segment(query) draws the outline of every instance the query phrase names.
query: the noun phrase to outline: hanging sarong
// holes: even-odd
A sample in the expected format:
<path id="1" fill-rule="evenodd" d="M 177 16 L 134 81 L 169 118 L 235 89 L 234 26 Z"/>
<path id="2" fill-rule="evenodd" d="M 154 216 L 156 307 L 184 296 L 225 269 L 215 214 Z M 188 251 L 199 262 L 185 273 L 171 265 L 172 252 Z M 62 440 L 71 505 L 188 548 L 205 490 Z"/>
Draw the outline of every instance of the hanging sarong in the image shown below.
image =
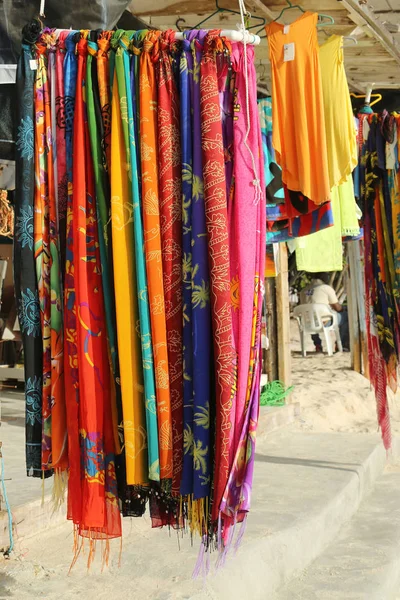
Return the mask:
<path id="1" fill-rule="evenodd" d="M 24 39 L 17 69 L 17 95 L 18 99 L 16 119 L 16 180 L 20 184 L 16 187 L 15 198 L 14 274 L 16 304 L 24 352 L 26 435 L 26 468 L 28 476 L 41 477 L 42 401 L 42 363 L 43 357 L 40 314 L 34 255 L 34 196 L 35 176 L 34 157 L 35 153 L 34 100 L 35 71 L 31 69 L 30 61 L 34 59 L 31 46 L 36 40 Z"/>
<path id="2" fill-rule="evenodd" d="M 227 486 L 221 506 L 224 517 L 224 539 L 228 541 L 227 526 L 241 520 L 249 509 L 255 457 L 255 435 L 258 419 L 261 369 L 261 318 L 263 295 L 263 282 L 265 259 L 265 197 L 263 193 L 256 193 L 264 189 L 264 168 L 260 125 L 256 101 L 256 76 L 254 64 L 254 47 L 247 47 L 248 92 L 246 88 L 246 65 L 244 57 L 244 48 L 242 44 L 233 44 L 232 61 L 236 74 L 236 118 L 234 124 L 235 188 L 235 200 L 234 217 L 236 221 L 236 227 L 239 285 L 238 354 L 239 362 L 235 428 L 235 455 Z M 253 184 L 258 181 L 258 186 Z M 246 103 L 247 94 L 249 99 Z"/>
<path id="3" fill-rule="evenodd" d="M 151 481 L 160 481 L 160 471 L 155 381 L 152 340 L 146 268 L 144 252 L 144 246 L 140 176 L 140 155 L 137 93 L 136 84 L 137 80 L 134 68 L 139 65 L 139 54 L 134 54 L 130 68 L 130 56 L 123 46 L 123 54 L 125 81 L 126 89 L 131 91 L 127 102 L 128 118 L 128 127 L 130 146 L 129 154 L 130 158 L 130 168 L 133 209 L 134 243 L 135 249 L 138 304 L 139 311 L 144 385 L 147 438 L 148 466 L 148 476 Z"/>
<path id="4" fill-rule="evenodd" d="M 154 67 L 151 54 L 160 32 L 149 32 L 144 39 L 140 65 L 140 129 L 143 217 L 144 237 L 150 309 L 156 388 L 156 405 L 157 409 L 160 467 L 160 479 L 171 479 L 173 471 L 171 405 L 169 381 L 167 338 L 163 278 L 158 179 L 157 118 L 157 92 Z"/>
<path id="5" fill-rule="evenodd" d="M 132 485 L 143 485 L 147 480 L 147 472 L 146 431 L 144 409 L 144 391 L 137 290 L 134 244 L 133 210 L 130 181 L 130 141 L 128 127 L 127 91 L 125 79 L 123 53 L 129 43 L 128 39 L 122 40 L 121 36 L 123 32 L 117 31 L 112 38 L 112 45 L 121 44 L 116 50 L 115 61 L 115 80 L 113 85 L 112 136 L 116 136 L 112 143 L 112 193 L 112 212 L 114 271 L 118 344 L 119 352 L 126 462 L 127 484 Z"/>
<path id="6" fill-rule="evenodd" d="M 267 201 L 267 216 L 268 214 L 268 205 L 274 206 L 284 203 L 284 192 L 282 180 L 282 170 L 275 160 L 275 152 L 272 143 L 272 103 L 271 98 L 263 98 L 258 103 L 259 115 L 260 119 L 262 136 L 264 159 L 264 169 L 266 197 Z"/>
<path id="7" fill-rule="evenodd" d="M 47 153 L 48 169 L 49 217 L 50 280 L 51 316 L 50 324 L 51 334 L 51 427 L 52 447 L 51 464 L 57 476 L 68 468 L 66 414 L 64 376 L 64 339 L 62 305 L 62 289 L 61 280 L 58 206 L 58 167 L 56 137 L 56 88 L 55 35 L 52 33 L 41 36 L 48 43 L 48 71 L 49 101 L 46 110 L 47 144 L 49 148 Z M 62 502 L 64 490 L 57 479 L 54 489 L 54 497 L 57 502 Z M 47 126 L 48 121 L 52 126 Z"/>
<path id="8" fill-rule="evenodd" d="M 102 31 L 97 40 L 98 47 L 97 56 L 97 73 L 100 104 L 101 114 L 103 126 L 103 134 L 101 142 L 103 151 L 105 153 L 106 161 L 104 167 L 109 175 L 111 167 L 111 107 L 110 84 L 110 66 L 109 62 L 110 42 L 112 32 L 108 31 Z"/>
<path id="9" fill-rule="evenodd" d="M 183 404 L 182 323 L 182 273 L 181 269 L 182 251 L 180 240 L 182 227 L 181 192 L 181 165 L 179 97 L 172 70 L 170 56 L 176 33 L 170 30 L 161 35 L 155 47 L 153 59 L 156 66 L 158 93 L 158 105 L 157 109 L 159 162 L 159 196 L 162 254 L 163 277 L 168 354 L 169 381 L 171 400 L 172 445 L 173 449 L 173 494 L 179 495 L 182 467 L 183 450 L 182 439 Z"/>
<path id="10" fill-rule="evenodd" d="M 101 275 L 93 170 L 92 166 L 84 89 L 86 78 L 87 40 L 82 37 L 77 45 L 78 61 L 73 148 L 74 152 L 73 175 L 74 180 L 73 197 L 73 217 L 76 230 L 74 238 L 76 301 L 78 324 L 78 369 L 84 383 L 79 389 L 79 429 L 81 444 L 81 458 L 84 477 L 82 481 L 82 517 L 80 525 L 80 533 L 92 539 L 99 537 L 117 537 L 121 535 L 121 524 L 118 504 L 114 457 L 114 440 L 112 427 L 110 393 L 110 376 Z"/>
<path id="11" fill-rule="evenodd" d="M 266 236 L 267 243 L 284 242 L 291 240 L 297 237 L 301 237 L 315 233 L 333 225 L 333 213 L 331 203 L 329 202 L 322 205 L 312 212 L 293 219 L 276 223 L 271 229 L 267 229 Z"/>
<path id="12" fill-rule="evenodd" d="M 218 518 L 220 503 L 228 480 L 229 468 L 229 448 L 231 424 L 230 419 L 230 410 L 234 379 L 234 359 L 230 298 L 229 248 L 227 217 L 227 206 L 224 155 L 222 140 L 221 112 L 219 102 L 216 57 L 217 50 L 222 50 L 222 43 L 217 30 L 212 30 L 206 35 L 200 70 L 201 109 L 204 192 L 209 249 L 210 280 L 211 284 L 214 345 L 217 385 L 216 406 L 216 430 L 214 480 L 214 493 L 212 515 L 214 522 Z"/>
<path id="13" fill-rule="evenodd" d="M 252 345 L 252 324 L 255 287 L 256 259 L 258 250 L 257 241 L 258 212 L 261 193 L 261 188 L 254 185 L 255 180 L 260 181 L 261 175 L 258 171 L 259 159 L 258 134 L 258 115 L 256 101 L 254 62 L 254 46 L 247 46 L 247 63 L 249 86 L 253 86 L 249 93 L 250 99 L 246 108 L 246 80 L 244 52 L 243 44 L 235 43 L 232 47 L 232 65 L 236 74 L 234 136 L 234 172 L 235 180 L 233 206 L 230 217 L 234 224 L 234 235 L 231 239 L 231 253 L 236 254 L 236 261 L 237 274 L 231 273 L 234 277 L 231 282 L 234 326 L 238 363 L 233 446 L 235 452 L 238 447 L 242 432 L 248 400 L 247 389 L 249 372 L 250 354 Z M 246 136 L 248 129 L 248 117 L 250 121 L 250 133 Z M 255 174 L 255 163 L 258 167 Z"/>
<path id="14" fill-rule="evenodd" d="M 210 494 L 212 462 L 212 441 L 213 423 L 210 412 L 215 403 L 215 391 L 211 381 L 213 349 L 211 339 L 212 330 L 210 296 L 210 281 L 208 259 L 208 243 L 203 185 L 203 169 L 201 145 L 200 82 L 200 66 L 204 39 L 207 32 L 203 30 L 186 32 L 185 35 L 191 43 L 191 49 L 193 57 L 193 67 L 189 72 L 191 98 L 193 143 L 192 158 L 192 203 L 191 207 L 192 221 L 192 247 L 191 290 L 193 361 L 193 495 L 194 500 L 208 498 Z M 197 511 L 208 523 L 208 503 Z M 200 527 L 205 526 L 200 521 Z"/>
<path id="15" fill-rule="evenodd" d="M 68 189 L 66 223 L 66 243 L 64 289 L 64 339 L 65 343 L 64 354 L 64 371 L 66 402 L 68 441 L 69 474 L 68 483 L 68 504 L 67 515 L 77 526 L 81 521 L 82 510 L 80 445 L 79 430 L 79 380 L 77 334 L 77 321 L 75 279 L 75 259 L 73 242 L 75 229 L 73 225 L 73 181 L 73 138 L 77 65 L 77 58 L 75 52 L 76 43 L 79 38 L 79 32 L 70 32 L 65 41 L 66 53 L 64 61 L 64 108 Z"/>
<path id="16" fill-rule="evenodd" d="M 193 493 L 193 451 L 194 447 L 193 428 L 193 362 L 192 317 L 192 206 L 193 180 L 191 108 L 191 93 L 189 85 L 189 73 L 193 71 L 193 58 L 190 42 L 185 38 L 182 43 L 182 48 L 180 60 L 180 113 L 182 168 L 182 268 L 183 290 L 183 467 L 180 491 L 182 495 L 188 495 Z"/>
<path id="17" fill-rule="evenodd" d="M 96 96 L 98 91 L 97 80 L 97 43 L 92 40 L 88 40 L 86 101 L 89 131 L 95 179 L 96 201 L 96 209 L 98 229 L 99 246 L 102 269 L 102 280 L 107 329 L 108 349 L 111 375 L 110 379 L 111 401 L 115 447 L 118 454 L 122 451 L 119 437 L 118 426 L 122 419 L 122 411 L 120 395 L 119 375 L 116 343 L 115 322 L 114 291 L 111 286 L 109 258 L 107 229 L 110 218 L 109 208 L 110 204 L 110 191 L 105 156 L 102 146 L 102 119 L 96 113 L 100 112 L 99 100 Z M 119 408 L 117 404 L 117 388 L 119 396 Z M 97 112 L 96 110 L 96 100 L 98 100 Z M 90 35 L 97 35 L 93 31 Z"/>
<path id="18" fill-rule="evenodd" d="M 389 410 L 387 394 L 387 385 L 391 383 L 396 366 L 395 344 L 396 340 L 393 318 L 394 314 L 390 290 L 387 279 L 388 271 L 386 260 L 384 236 L 380 197 L 384 164 L 380 164 L 377 146 L 377 125 L 375 116 L 371 116 L 371 129 L 363 147 L 360 174 L 362 193 L 364 197 L 364 240 L 365 262 L 365 284 L 368 348 L 369 358 L 370 378 L 376 394 L 378 423 L 381 429 L 383 442 L 387 449 L 391 444 L 391 436 Z"/>
<path id="19" fill-rule="evenodd" d="M 52 178 L 52 154 L 51 139 L 49 144 L 47 136 L 51 136 L 50 99 L 47 75 L 47 68 L 46 45 L 40 42 L 36 46 L 37 65 L 35 85 L 35 111 L 36 115 L 35 126 L 35 179 L 36 183 L 34 205 L 34 234 L 36 271 L 40 308 L 43 349 L 42 394 L 42 470 L 51 469 L 51 333 L 50 326 L 51 310 L 50 287 L 50 260 L 49 203 L 49 182 Z"/>
<path id="20" fill-rule="evenodd" d="M 57 201 L 59 242 L 60 250 L 60 270 L 63 282 L 65 273 L 66 224 L 67 201 L 68 195 L 68 184 L 66 158 L 66 122 L 65 105 L 64 76 L 64 61 L 66 53 L 65 41 L 69 32 L 63 30 L 59 36 L 56 48 L 56 78 L 55 82 L 56 88 L 56 132 L 57 154 Z"/>

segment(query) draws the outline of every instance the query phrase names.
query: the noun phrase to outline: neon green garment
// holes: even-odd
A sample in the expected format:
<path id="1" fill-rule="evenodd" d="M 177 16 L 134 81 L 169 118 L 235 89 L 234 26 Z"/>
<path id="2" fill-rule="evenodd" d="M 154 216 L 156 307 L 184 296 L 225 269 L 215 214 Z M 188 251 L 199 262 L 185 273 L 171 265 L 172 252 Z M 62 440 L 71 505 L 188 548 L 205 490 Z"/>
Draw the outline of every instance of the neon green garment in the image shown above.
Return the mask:
<path id="1" fill-rule="evenodd" d="M 331 203 L 334 221 L 334 226 L 302 238 L 300 243 L 296 240 L 296 261 L 298 270 L 304 270 L 309 272 L 336 271 L 342 270 L 343 266 L 342 236 L 359 235 L 359 227 L 356 212 L 356 205 L 351 174 L 344 183 L 332 189 L 331 194 Z"/>

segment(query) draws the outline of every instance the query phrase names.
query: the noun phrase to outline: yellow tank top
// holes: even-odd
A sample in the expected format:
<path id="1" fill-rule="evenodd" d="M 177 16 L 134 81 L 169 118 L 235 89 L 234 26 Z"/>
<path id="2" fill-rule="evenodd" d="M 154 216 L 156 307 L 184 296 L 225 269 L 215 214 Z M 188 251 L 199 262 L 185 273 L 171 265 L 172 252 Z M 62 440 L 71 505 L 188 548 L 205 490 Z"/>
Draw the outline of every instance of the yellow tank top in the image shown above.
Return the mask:
<path id="1" fill-rule="evenodd" d="M 269 53 L 272 71 L 273 127 L 273 145 L 276 153 L 277 161 L 282 168 L 282 179 L 289 189 L 301 192 L 315 203 L 320 204 L 328 200 L 330 196 L 323 99 L 316 27 L 318 17 L 316 13 L 307 12 L 288 26 L 273 21 L 266 28 L 269 45 Z"/>
<path id="2" fill-rule="evenodd" d="M 343 36 L 332 35 L 320 48 L 320 63 L 322 79 L 328 159 L 329 181 L 331 187 L 344 183 L 357 164 L 357 150 L 356 133 L 348 85 L 343 60 Z"/>

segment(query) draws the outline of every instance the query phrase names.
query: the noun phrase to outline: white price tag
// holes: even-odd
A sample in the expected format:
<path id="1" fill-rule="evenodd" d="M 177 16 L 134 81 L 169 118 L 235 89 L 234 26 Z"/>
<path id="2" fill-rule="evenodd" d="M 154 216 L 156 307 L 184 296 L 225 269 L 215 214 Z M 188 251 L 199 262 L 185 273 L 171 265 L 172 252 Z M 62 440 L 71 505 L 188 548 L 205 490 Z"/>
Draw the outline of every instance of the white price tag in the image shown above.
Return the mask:
<path id="1" fill-rule="evenodd" d="M 286 24 L 288 25 L 284 25 L 283 33 L 285 34 L 285 35 L 289 33 L 290 28 L 290 24 Z"/>
<path id="2" fill-rule="evenodd" d="M 35 59 L 30 59 L 29 64 L 30 62 L 30 69 L 33 70 L 37 70 L 37 60 Z"/>
<path id="3" fill-rule="evenodd" d="M 284 62 L 293 61 L 295 57 L 295 44 L 293 43 L 289 43 L 284 45 Z"/>

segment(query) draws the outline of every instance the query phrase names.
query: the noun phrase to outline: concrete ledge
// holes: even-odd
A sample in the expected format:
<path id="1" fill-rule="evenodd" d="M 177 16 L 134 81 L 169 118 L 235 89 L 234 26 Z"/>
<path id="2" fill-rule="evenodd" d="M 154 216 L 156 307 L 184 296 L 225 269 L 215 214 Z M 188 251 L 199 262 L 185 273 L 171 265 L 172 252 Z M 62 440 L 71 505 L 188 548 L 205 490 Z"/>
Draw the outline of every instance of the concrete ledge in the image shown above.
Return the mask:
<path id="1" fill-rule="evenodd" d="M 348 597 L 354 600 L 397 600 L 399 596 L 400 556 L 400 505 L 398 500 L 400 483 L 400 467 L 396 472 L 388 472 L 379 478 L 373 491 L 363 502 L 351 522 L 344 526 L 338 537 L 316 560 L 309 568 L 302 572 L 298 578 L 294 579 L 283 589 L 276 594 L 275 600 L 341 600 Z"/>
<path id="2" fill-rule="evenodd" d="M 250 598 L 254 600 L 264 600 L 292 579 L 295 574 L 303 570 L 314 561 L 337 536 L 342 526 L 350 521 L 358 509 L 362 500 L 371 490 L 387 462 L 386 452 L 378 436 L 365 436 L 358 434 L 310 434 L 307 441 L 315 447 L 313 451 L 310 447 L 307 451 L 322 460 L 295 460 L 293 444 L 298 444 L 301 456 L 305 450 L 304 441 L 307 437 L 286 433 L 281 438 L 281 452 L 285 458 L 267 455 L 267 466 L 281 465 L 281 498 L 279 498 L 279 481 L 273 475 L 270 468 L 264 469 L 262 464 L 256 467 L 254 486 L 256 493 L 247 533 L 240 551 L 227 562 L 225 568 L 214 577 L 206 581 L 206 590 L 187 597 L 198 600 L 229 598 Z M 274 489 L 275 515 L 274 519 L 266 504 L 272 500 L 270 486 Z M 399 455 L 399 440 L 393 440 L 393 455 Z M 297 473 L 291 468 L 284 469 L 286 465 L 297 465 Z M 264 507 L 259 496 L 264 490 Z M 169 600 L 176 597 L 171 593 Z M 304 595 L 304 600 L 311 599 Z"/>
<path id="3" fill-rule="evenodd" d="M 21 541 L 65 522 L 66 520 L 66 502 L 56 511 L 54 511 L 50 494 L 44 498 L 44 503 L 42 506 L 42 499 L 35 500 L 19 506 L 12 510 L 13 524 L 13 535 L 15 540 Z M 9 548 L 8 512 L 5 509 L 0 512 L 0 551 Z"/>
<path id="4" fill-rule="evenodd" d="M 296 402 L 297 403 L 289 403 L 279 407 L 260 406 L 259 422 L 257 432 L 257 437 L 260 437 L 286 426 L 294 422 L 296 417 L 300 415 L 300 403 Z"/>
<path id="5" fill-rule="evenodd" d="M 268 600 L 295 576 L 311 565 L 337 537 L 342 527 L 350 521 L 380 476 L 387 461 L 385 451 L 378 435 L 338 433 L 295 432 L 283 429 L 258 439 L 251 509 L 244 538 L 236 554 L 232 547 L 224 568 L 214 571 L 216 554 L 211 555 L 211 573 L 207 578 L 191 579 L 199 548 L 198 539 L 191 545 L 190 536 L 181 536 L 165 529 L 161 531 L 151 529 L 148 517 L 138 520 L 125 520 L 122 563 L 119 567 L 118 549 L 113 551 L 109 569 L 100 577 L 92 577 L 90 583 L 91 597 L 104 598 L 111 592 L 117 597 L 131 588 L 135 598 L 150 597 L 154 600 Z M 30 550 L 25 562 L 9 561 L 9 575 L 15 565 L 14 589 L 19 600 L 29 600 L 33 597 L 44 597 L 49 600 L 57 600 L 61 583 L 65 578 L 71 559 L 71 544 L 66 541 L 71 532 L 71 524 L 67 523 L 62 527 L 52 528 L 25 543 Z M 78 560 L 68 581 L 68 598 L 82 592 L 83 581 L 87 581 L 87 560 Z M 38 562 L 48 575 L 36 581 L 33 574 Z M 393 455 L 398 454 L 399 444 L 394 440 Z M 94 569 L 101 571 L 100 556 Z M 351 596 L 342 596 L 340 600 L 348 600 Z M 176 542 L 169 538 L 176 535 Z"/>

